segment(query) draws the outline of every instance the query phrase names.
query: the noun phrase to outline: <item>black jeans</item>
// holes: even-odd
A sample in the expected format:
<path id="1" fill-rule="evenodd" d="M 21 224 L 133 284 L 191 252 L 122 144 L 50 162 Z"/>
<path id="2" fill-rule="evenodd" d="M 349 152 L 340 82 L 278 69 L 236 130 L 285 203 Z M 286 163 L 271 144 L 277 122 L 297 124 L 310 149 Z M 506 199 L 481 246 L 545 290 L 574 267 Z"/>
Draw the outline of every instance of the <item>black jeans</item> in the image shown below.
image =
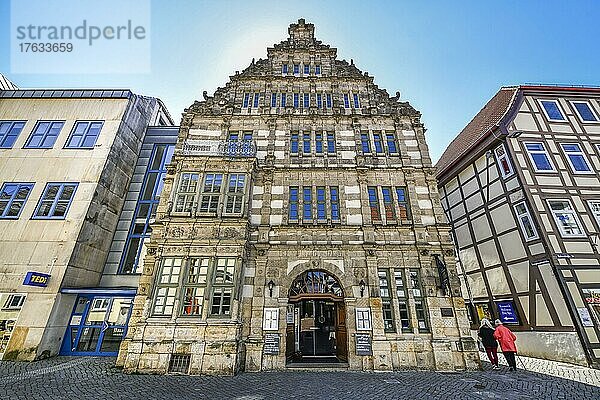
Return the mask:
<path id="1" fill-rule="evenodd" d="M 510 367 L 516 370 L 516 360 L 515 358 L 516 352 L 510 352 L 504 351 L 503 353 L 506 359 L 509 366 Z"/>

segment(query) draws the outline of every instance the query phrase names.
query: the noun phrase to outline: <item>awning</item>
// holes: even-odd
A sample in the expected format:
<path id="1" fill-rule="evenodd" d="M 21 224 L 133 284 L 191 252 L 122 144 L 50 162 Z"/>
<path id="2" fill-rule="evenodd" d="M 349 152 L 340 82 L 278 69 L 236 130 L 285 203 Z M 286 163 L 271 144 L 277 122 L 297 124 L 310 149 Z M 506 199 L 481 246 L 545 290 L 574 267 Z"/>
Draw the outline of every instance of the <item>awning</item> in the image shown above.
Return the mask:
<path id="1" fill-rule="evenodd" d="M 90 288 L 62 288 L 60 292 L 66 294 L 88 294 L 109 295 L 134 296 L 138 290 L 136 288 L 126 287 L 114 287 L 110 288 L 100 287 L 94 287 Z"/>

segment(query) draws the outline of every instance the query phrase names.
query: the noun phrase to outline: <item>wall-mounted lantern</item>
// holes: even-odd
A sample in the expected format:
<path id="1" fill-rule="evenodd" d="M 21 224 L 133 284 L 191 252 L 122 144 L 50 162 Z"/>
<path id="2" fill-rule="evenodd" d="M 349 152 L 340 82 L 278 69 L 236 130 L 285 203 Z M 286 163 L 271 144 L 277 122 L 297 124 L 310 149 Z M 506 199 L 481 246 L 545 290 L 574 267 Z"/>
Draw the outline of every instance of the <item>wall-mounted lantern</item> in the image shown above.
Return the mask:
<path id="1" fill-rule="evenodd" d="M 365 288 L 366 288 L 366 284 L 364 280 L 362 278 L 359 283 L 361 297 L 363 297 Z"/>
<path id="2" fill-rule="evenodd" d="M 273 294 L 273 291 L 275 284 L 273 280 L 270 280 L 267 285 L 269 290 L 270 296 L 271 298 Z"/>

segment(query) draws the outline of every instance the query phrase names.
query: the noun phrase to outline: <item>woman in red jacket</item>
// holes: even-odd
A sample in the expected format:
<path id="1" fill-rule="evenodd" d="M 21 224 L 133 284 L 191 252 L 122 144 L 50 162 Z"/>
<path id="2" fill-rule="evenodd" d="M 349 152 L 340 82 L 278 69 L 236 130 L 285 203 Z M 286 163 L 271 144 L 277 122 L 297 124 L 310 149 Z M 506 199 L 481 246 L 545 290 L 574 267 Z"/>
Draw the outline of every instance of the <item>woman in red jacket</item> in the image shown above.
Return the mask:
<path id="1" fill-rule="evenodd" d="M 516 371 L 516 361 L 515 357 L 517 350 L 515 343 L 516 337 L 498 318 L 495 322 L 496 328 L 493 337 L 497 339 L 500 345 L 502 351 L 506 359 L 511 371 Z"/>

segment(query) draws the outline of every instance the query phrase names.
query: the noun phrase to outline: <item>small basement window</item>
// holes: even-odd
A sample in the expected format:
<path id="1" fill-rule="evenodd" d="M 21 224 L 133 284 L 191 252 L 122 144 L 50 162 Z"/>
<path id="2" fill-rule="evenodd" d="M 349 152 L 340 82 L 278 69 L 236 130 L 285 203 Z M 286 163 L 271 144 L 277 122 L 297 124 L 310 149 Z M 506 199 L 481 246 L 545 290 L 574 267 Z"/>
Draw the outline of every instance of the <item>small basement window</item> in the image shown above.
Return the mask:
<path id="1" fill-rule="evenodd" d="M 191 359 L 191 354 L 172 354 L 170 360 L 168 372 L 171 373 L 178 373 L 187 374 L 189 371 Z"/>

